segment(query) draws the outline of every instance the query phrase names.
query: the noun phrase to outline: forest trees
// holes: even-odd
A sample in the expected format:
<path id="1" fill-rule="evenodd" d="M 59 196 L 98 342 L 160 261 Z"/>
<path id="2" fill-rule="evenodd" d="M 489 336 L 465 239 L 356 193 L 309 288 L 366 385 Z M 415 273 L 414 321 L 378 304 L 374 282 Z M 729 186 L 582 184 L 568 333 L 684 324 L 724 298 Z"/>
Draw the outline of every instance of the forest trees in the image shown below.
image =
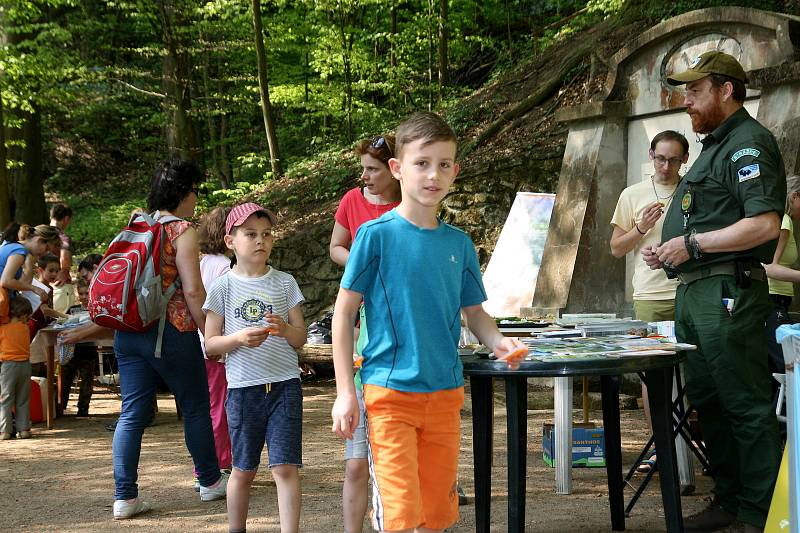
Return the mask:
<path id="1" fill-rule="evenodd" d="M 8 39 L 0 42 L 0 98 L 8 157 L 0 149 L 0 166 L 25 179 L 10 178 L 29 189 L 12 188 L 18 211 L 38 223 L 44 214 L 42 192 L 34 188 L 43 175 L 92 179 L 112 197 L 133 193 L 112 184 L 118 175 L 142 174 L 170 152 L 198 160 L 217 184 L 209 183 L 208 190 L 270 180 L 296 162 L 349 144 L 357 138 L 392 129 L 400 117 L 414 110 L 443 105 L 485 83 L 493 65 L 512 57 L 511 47 L 523 52 L 535 48 L 534 29 L 585 7 L 586 0 L 397 0 L 125 0 L 0 0 L 0 11 Z M 44 149 L 36 158 L 26 153 L 38 145 Z M 257 37 L 263 37 L 266 46 L 260 51 Z M 31 199 L 40 207 L 22 205 Z M 0 206 L 0 223 L 6 221 Z"/>

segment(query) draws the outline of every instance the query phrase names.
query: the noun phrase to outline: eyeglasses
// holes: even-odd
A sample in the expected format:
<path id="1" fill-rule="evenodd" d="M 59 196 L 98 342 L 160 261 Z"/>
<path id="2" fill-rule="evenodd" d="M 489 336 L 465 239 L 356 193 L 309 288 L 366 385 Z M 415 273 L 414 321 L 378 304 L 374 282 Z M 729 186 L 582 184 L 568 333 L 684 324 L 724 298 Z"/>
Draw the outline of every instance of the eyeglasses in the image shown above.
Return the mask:
<path id="1" fill-rule="evenodd" d="M 653 156 L 653 161 L 657 164 L 662 166 L 669 163 L 669 166 L 676 166 L 682 164 L 682 158 L 669 158 L 669 159 L 659 155 Z"/>

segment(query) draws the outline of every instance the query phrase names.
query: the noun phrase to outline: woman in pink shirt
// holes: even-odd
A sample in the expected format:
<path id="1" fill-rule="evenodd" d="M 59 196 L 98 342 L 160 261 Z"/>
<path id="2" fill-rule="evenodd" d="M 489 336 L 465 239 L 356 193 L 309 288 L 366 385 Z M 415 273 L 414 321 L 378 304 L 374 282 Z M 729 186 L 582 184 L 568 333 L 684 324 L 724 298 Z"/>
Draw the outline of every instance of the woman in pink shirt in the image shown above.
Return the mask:
<path id="1" fill-rule="evenodd" d="M 349 251 L 358 229 L 363 223 L 378 218 L 398 205 L 401 197 L 399 181 L 393 177 L 388 167 L 388 160 L 394 156 L 395 138 L 391 134 L 361 141 L 354 150 L 361 159 L 363 187 L 357 187 L 347 192 L 340 202 L 335 215 L 335 221 L 330 243 L 330 258 L 341 266 L 345 266 L 349 255 Z M 346 442 L 345 461 L 345 479 L 343 487 L 343 519 L 344 531 L 348 533 L 358 533 L 362 531 L 362 525 L 367 507 L 368 492 L 367 485 L 369 476 L 368 469 L 366 435 L 364 423 L 365 417 L 363 398 L 359 390 L 358 398 L 361 411 L 360 422 L 352 438 Z"/>
<path id="2" fill-rule="evenodd" d="M 359 227 L 365 222 L 378 218 L 398 205 L 401 198 L 399 181 L 393 177 L 388 167 L 388 160 L 393 157 L 395 139 L 393 134 L 362 140 L 355 148 L 356 154 L 360 156 L 362 170 L 361 179 L 364 186 L 353 188 L 344 195 L 335 214 L 335 222 L 329 247 L 331 259 L 340 266 L 345 266 L 349 254 L 349 250 Z"/>

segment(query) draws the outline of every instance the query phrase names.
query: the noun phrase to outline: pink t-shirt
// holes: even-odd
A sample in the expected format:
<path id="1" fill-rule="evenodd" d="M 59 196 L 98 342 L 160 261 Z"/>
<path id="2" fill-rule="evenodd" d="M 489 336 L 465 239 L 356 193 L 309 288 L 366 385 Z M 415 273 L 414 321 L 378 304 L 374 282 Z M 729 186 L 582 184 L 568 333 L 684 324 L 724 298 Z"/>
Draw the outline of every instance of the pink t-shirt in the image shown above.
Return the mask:
<path id="1" fill-rule="evenodd" d="M 372 204 L 365 198 L 360 187 L 357 187 L 347 192 L 340 202 L 335 215 L 335 220 L 341 225 L 349 230 L 352 241 L 358 229 L 365 222 L 378 218 L 387 212 L 399 205 L 399 202 L 394 202 L 387 204 Z"/>
<path id="2" fill-rule="evenodd" d="M 200 260 L 200 265 L 201 277 L 204 288 L 208 291 L 215 280 L 230 270 L 230 259 L 224 255 L 220 254 L 208 254 L 202 256 Z M 204 356 L 205 356 L 205 346 L 203 333 L 198 330 L 199 335 Z M 224 361 L 224 358 L 219 361 Z"/>

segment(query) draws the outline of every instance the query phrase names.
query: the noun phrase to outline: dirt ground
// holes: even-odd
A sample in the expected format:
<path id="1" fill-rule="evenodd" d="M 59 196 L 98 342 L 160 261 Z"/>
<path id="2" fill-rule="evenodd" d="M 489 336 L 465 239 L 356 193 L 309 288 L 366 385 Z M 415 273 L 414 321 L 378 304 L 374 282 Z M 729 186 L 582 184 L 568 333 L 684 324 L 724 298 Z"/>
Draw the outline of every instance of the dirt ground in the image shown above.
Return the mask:
<path id="1" fill-rule="evenodd" d="M 54 430 L 47 431 L 42 424 L 34 425 L 34 439 L 0 441 L 0 531 L 69 533 L 117 531 L 178 532 L 227 531 L 224 501 L 201 503 L 192 486 L 191 461 L 183 442 L 182 424 L 177 419 L 174 401 L 170 395 L 160 395 L 157 423 L 144 433 L 139 481 L 140 493 L 155 509 L 139 518 L 125 521 L 112 520 L 113 480 L 111 457 L 111 433 L 103 428 L 118 415 L 120 403 L 116 395 L 99 386 L 95 390 L 88 419 L 75 419 L 75 393 L 64 417 L 57 419 Z M 541 461 L 541 428 L 544 421 L 552 419 L 552 411 L 528 411 L 529 442 L 526 532 L 580 532 L 610 531 L 605 468 L 573 469 L 573 494 L 566 496 L 554 493 L 554 471 Z M 304 386 L 304 467 L 302 474 L 303 504 L 300 530 L 313 533 L 337 533 L 341 531 L 341 486 L 343 474 L 343 445 L 330 432 L 330 410 L 335 394 L 332 379 L 307 382 Z M 506 531 L 505 411 L 500 401 L 496 409 L 492 512 L 492 532 Z M 255 482 L 247 530 L 251 532 L 279 532 L 275 487 L 268 473 L 262 469 Z M 626 522 L 627 531 L 665 531 L 658 485 L 652 482 Z M 641 411 L 622 411 L 623 460 L 630 465 L 647 437 Z M 468 394 L 462 418 L 462 442 L 459 481 L 471 500 L 473 493 L 470 410 Z M 684 515 L 701 509 L 710 495 L 710 479 L 697 474 L 697 493 L 682 499 Z M 448 532 L 474 532 L 474 505 L 461 506 L 461 518 Z M 592 412 L 592 421 L 601 422 L 602 412 Z M 366 520 L 364 531 L 372 530 Z"/>

